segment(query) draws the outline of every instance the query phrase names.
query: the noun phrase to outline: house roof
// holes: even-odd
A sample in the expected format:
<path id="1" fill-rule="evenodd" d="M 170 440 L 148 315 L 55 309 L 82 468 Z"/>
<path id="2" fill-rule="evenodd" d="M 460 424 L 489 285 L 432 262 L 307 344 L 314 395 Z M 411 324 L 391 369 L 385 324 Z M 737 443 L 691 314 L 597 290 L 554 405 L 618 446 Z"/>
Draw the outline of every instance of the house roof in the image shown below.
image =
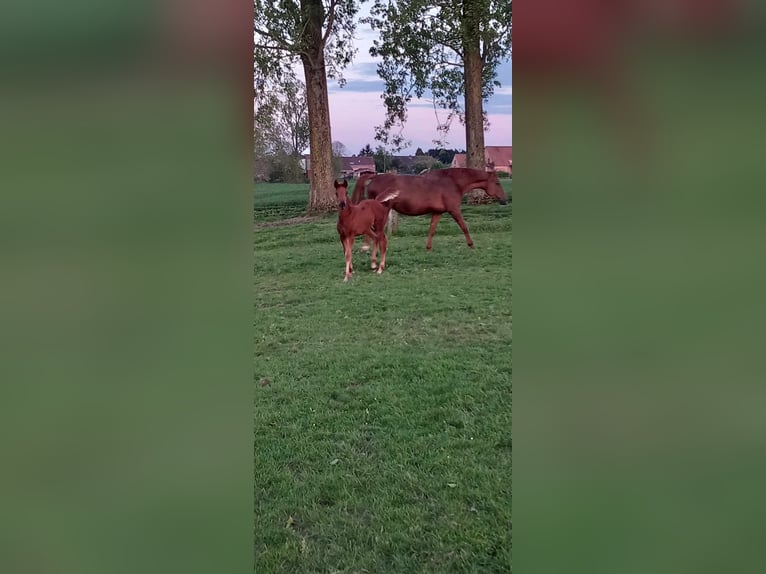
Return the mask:
<path id="1" fill-rule="evenodd" d="M 512 165 L 512 146 L 485 146 L 485 156 L 488 162 L 492 163 L 496 166 L 507 166 Z"/>
<path id="2" fill-rule="evenodd" d="M 341 169 L 346 172 L 365 170 L 375 171 L 375 165 L 374 158 L 367 156 L 355 156 L 353 157 L 341 157 Z"/>
<path id="3" fill-rule="evenodd" d="M 452 164 L 450 164 L 454 167 L 466 167 L 467 161 L 467 154 L 463 153 L 456 153 L 453 157 Z"/>
<path id="4" fill-rule="evenodd" d="M 495 167 L 500 166 L 507 167 L 512 164 L 512 146 L 485 146 L 485 158 L 487 162 L 491 162 Z M 455 167 L 466 167 L 467 161 L 467 154 L 455 154 L 452 165 Z"/>

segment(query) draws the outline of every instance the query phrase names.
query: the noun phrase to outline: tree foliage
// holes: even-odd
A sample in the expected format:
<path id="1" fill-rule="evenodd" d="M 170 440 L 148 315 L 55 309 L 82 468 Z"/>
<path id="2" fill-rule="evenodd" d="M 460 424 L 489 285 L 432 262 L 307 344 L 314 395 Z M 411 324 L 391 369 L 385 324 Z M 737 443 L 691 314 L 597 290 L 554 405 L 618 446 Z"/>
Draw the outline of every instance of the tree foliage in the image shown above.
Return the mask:
<path id="1" fill-rule="evenodd" d="M 383 173 L 392 168 L 392 154 L 381 145 L 378 145 L 375 150 L 373 156 L 376 168 L 376 172 Z"/>
<path id="2" fill-rule="evenodd" d="M 436 148 L 430 148 L 426 153 L 430 156 L 436 159 L 442 163 L 449 166 L 452 162 L 455 155 L 459 153 L 466 153 L 465 150 L 452 149 Z"/>
<path id="3" fill-rule="evenodd" d="M 256 98 L 261 97 L 270 82 L 284 85 L 285 79 L 299 62 L 303 69 L 306 88 L 306 105 L 309 123 L 310 171 L 310 187 L 309 210 L 316 211 L 331 209 L 334 204 L 331 137 L 327 77 L 335 78 L 342 84 L 342 70 L 351 62 L 356 51 L 352 45 L 359 5 L 358 0 L 254 0 L 254 81 Z"/>
<path id="4" fill-rule="evenodd" d="M 373 156 L 374 152 L 374 151 L 368 142 L 360 151 L 358 155 L 359 156 Z"/>
<path id="5" fill-rule="evenodd" d="M 332 141 L 332 149 L 333 175 L 339 175 L 343 169 L 343 163 L 342 158 L 347 156 L 347 150 L 346 145 L 339 141 Z"/>
<path id="6" fill-rule="evenodd" d="M 383 60 L 378 66 L 378 73 L 385 83 L 383 98 L 386 109 L 384 124 L 376 127 L 376 139 L 397 149 L 407 146 L 401 130 L 407 119 L 407 106 L 413 97 L 421 98 L 429 91 L 436 107 L 448 110 L 448 117 L 438 127 L 442 134 L 446 135 L 455 116 L 463 120 L 465 111 L 461 97 L 465 92 L 465 52 L 474 40 L 478 40 L 481 62 L 481 96 L 485 102 L 500 84 L 496 79 L 497 66 L 511 56 L 511 30 L 512 0 L 374 0 L 370 18 L 363 20 L 381 35 L 370 50 L 371 55 L 379 57 Z"/>
<path id="7" fill-rule="evenodd" d="M 278 128 L 286 144 L 285 150 L 292 155 L 299 156 L 306 149 L 309 143 L 309 126 L 305 84 L 297 80 L 285 84 L 285 89 L 279 110 Z"/>
<path id="8" fill-rule="evenodd" d="M 353 60 L 356 50 L 353 46 L 353 41 L 359 4 L 358 0 L 254 0 L 254 19 L 255 47 L 254 60 L 257 79 L 274 78 L 279 79 L 288 74 L 299 59 L 305 58 L 315 65 L 319 51 L 324 57 L 327 77 L 337 79 L 343 84 L 342 70 Z M 310 27 L 318 22 L 322 31 L 319 44 L 313 43 Z"/>
<path id="9" fill-rule="evenodd" d="M 259 95 L 254 101 L 254 134 L 256 153 L 260 150 L 263 154 L 271 154 L 283 151 L 291 155 L 298 156 L 305 150 L 309 142 L 309 128 L 305 85 L 292 74 L 286 74 L 280 82 L 268 81 L 263 84 Z"/>
<path id="10" fill-rule="evenodd" d="M 291 74 L 286 74 L 280 82 L 268 81 L 263 84 L 258 98 L 254 99 L 254 178 L 260 180 L 287 182 L 300 182 L 305 181 L 300 161 L 302 152 L 308 146 L 309 130 L 306 103 L 305 85 Z"/>
<path id="11" fill-rule="evenodd" d="M 346 145 L 339 141 L 333 141 L 332 144 L 333 154 L 339 157 L 345 157 L 347 154 L 347 150 Z"/>

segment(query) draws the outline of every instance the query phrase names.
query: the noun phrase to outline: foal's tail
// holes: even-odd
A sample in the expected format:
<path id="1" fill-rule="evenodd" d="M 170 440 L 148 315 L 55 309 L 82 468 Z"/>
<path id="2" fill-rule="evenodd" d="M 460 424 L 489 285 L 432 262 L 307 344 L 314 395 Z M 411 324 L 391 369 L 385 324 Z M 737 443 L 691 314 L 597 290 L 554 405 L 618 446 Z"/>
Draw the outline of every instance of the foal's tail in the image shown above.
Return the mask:
<path id="1" fill-rule="evenodd" d="M 368 180 L 372 179 L 375 174 L 371 172 L 366 172 L 361 174 L 355 185 L 353 193 L 351 199 L 351 203 L 355 205 L 359 203 L 364 198 L 365 192 L 365 186 Z"/>
<path id="2" fill-rule="evenodd" d="M 400 191 L 401 190 L 396 189 L 387 191 L 377 196 L 376 199 L 379 202 L 385 205 L 385 203 L 394 199 L 399 195 Z M 391 206 L 385 206 L 390 207 Z"/>

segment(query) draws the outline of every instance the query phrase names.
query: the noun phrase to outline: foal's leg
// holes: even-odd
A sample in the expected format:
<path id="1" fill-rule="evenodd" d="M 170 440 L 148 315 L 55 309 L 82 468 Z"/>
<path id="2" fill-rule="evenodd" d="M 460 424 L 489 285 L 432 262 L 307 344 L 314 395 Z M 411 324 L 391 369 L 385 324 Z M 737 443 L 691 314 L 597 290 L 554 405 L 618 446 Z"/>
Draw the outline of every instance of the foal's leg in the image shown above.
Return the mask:
<path id="1" fill-rule="evenodd" d="M 365 241 L 370 242 L 372 246 L 371 253 L 371 269 L 373 270 L 377 269 L 376 255 L 376 251 L 379 250 L 379 246 L 375 237 L 369 235 L 365 235 Z"/>
<path id="2" fill-rule="evenodd" d="M 344 238 L 343 242 L 345 255 L 346 266 L 345 273 L 344 282 L 347 282 L 351 276 L 353 272 L 352 259 L 352 251 L 354 240 L 354 236 Z"/>
<path id="3" fill-rule="evenodd" d="M 427 250 L 432 250 L 432 239 L 439 221 L 442 215 L 441 213 L 433 213 L 431 222 L 426 246 Z"/>
<path id="4" fill-rule="evenodd" d="M 382 273 L 385 268 L 386 262 L 387 242 L 387 238 L 385 233 L 381 233 L 378 239 L 378 244 L 380 251 L 381 258 L 379 266 L 377 272 L 378 274 Z"/>
<path id="5" fill-rule="evenodd" d="M 449 212 L 455 220 L 464 234 L 467 242 L 467 244 L 470 248 L 474 247 L 472 239 L 469 233 L 468 229 L 461 212 L 459 208 L 458 210 Z"/>

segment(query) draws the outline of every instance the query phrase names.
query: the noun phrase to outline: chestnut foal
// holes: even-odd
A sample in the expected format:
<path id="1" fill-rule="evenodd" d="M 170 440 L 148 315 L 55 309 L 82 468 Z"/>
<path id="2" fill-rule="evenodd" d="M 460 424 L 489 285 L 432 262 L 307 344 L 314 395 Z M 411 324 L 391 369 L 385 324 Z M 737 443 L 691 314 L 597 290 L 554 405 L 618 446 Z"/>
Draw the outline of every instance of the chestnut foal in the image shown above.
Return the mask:
<path id="1" fill-rule="evenodd" d="M 363 235 L 372 242 L 371 268 L 380 274 L 384 270 L 386 261 L 387 239 L 385 232 L 385 225 L 391 208 L 384 204 L 399 195 L 397 190 L 382 194 L 375 199 L 364 200 L 355 205 L 351 204 L 348 197 L 348 183 L 345 179 L 341 181 L 335 180 L 334 185 L 337 195 L 339 212 L 337 228 L 345 254 L 346 267 L 344 282 L 348 281 L 353 272 L 352 259 L 352 250 L 356 235 Z M 380 265 L 376 266 L 376 248 L 380 253 Z"/>

